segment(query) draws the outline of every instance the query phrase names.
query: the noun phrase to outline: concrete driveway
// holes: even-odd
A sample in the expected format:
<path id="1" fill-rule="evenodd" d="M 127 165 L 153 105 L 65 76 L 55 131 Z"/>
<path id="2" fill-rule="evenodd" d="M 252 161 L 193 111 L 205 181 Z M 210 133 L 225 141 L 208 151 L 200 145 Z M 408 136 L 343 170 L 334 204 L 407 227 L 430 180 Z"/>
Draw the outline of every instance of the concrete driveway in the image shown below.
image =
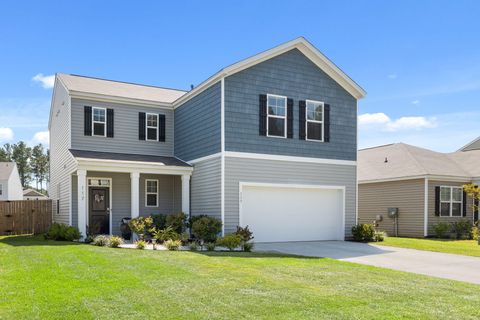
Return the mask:
<path id="1" fill-rule="evenodd" d="M 480 284 L 480 258 L 451 254 L 400 248 L 344 241 L 318 241 L 314 242 L 296 242 L 274 243 L 257 243 L 255 246 L 255 251 L 271 251 L 305 256 L 318 257 L 326 257 L 339 260 L 409 272 L 442 278 L 462 281 L 476 284 Z"/>

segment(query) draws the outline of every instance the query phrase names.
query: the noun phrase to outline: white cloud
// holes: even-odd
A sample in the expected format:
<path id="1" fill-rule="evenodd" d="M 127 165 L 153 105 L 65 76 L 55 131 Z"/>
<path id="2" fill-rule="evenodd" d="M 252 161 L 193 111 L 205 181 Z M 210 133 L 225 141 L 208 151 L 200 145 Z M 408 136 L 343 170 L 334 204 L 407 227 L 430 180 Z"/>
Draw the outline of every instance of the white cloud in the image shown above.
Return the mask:
<path id="1" fill-rule="evenodd" d="M 411 102 L 412 104 L 416 105 L 420 103 L 420 101 L 419 100 L 415 100 Z"/>
<path id="2" fill-rule="evenodd" d="M 384 113 L 368 113 L 359 115 L 358 120 L 359 126 L 363 129 L 370 129 L 380 131 L 389 131 L 412 130 L 417 130 L 436 127 L 437 123 L 434 117 L 429 118 L 421 116 L 411 117 L 403 117 L 393 120 L 389 116 Z"/>
<path id="3" fill-rule="evenodd" d="M 396 73 L 391 73 L 393 74 L 389 74 L 387 77 L 390 79 L 396 79 L 398 77 Z"/>
<path id="4" fill-rule="evenodd" d="M 45 76 L 41 73 L 39 73 L 32 78 L 32 81 L 40 83 L 44 89 L 48 89 L 53 88 L 55 79 L 55 75 L 51 75 Z"/>
<path id="5" fill-rule="evenodd" d="M 14 136 L 13 130 L 10 128 L 4 127 L 0 127 L 0 142 L 4 142 L 12 140 Z"/>
<path id="6" fill-rule="evenodd" d="M 35 133 L 31 142 L 32 145 L 35 145 L 40 143 L 48 147 L 49 143 L 49 132 L 47 131 L 40 131 L 42 132 L 37 132 Z"/>

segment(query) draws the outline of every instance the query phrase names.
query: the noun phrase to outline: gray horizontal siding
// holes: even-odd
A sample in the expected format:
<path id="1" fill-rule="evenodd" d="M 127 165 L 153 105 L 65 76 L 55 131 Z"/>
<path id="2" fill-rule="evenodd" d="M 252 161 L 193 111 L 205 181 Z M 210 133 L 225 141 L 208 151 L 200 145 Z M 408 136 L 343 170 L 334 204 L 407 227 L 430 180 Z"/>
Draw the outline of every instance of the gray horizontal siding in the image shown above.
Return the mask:
<path id="1" fill-rule="evenodd" d="M 220 81 L 175 109 L 175 156 L 183 160 L 188 161 L 219 152 L 221 151 L 220 138 L 220 118 L 221 86 Z"/>
<path id="2" fill-rule="evenodd" d="M 351 234 L 351 227 L 355 224 L 356 216 L 356 166 L 351 166 L 307 163 L 267 160 L 232 158 L 226 157 L 225 162 L 225 233 L 234 232 L 236 227 L 239 223 L 239 182 L 285 183 L 290 184 L 307 184 L 346 186 L 345 229 L 345 233 L 348 238 Z"/>
<path id="3" fill-rule="evenodd" d="M 191 211 L 192 215 L 207 214 L 221 219 L 221 161 L 219 156 L 218 158 L 203 161 L 194 165 L 194 169 L 191 180 Z"/>
<path id="4" fill-rule="evenodd" d="M 140 174 L 140 179 L 140 216 L 147 216 L 153 214 L 171 214 L 181 210 L 181 176 L 167 175 Z M 145 188 L 146 179 L 154 179 L 158 180 L 158 207 L 146 207 Z M 180 184 L 180 190 L 175 186 Z M 178 191 L 180 195 L 177 195 Z"/>
<path id="5" fill-rule="evenodd" d="M 72 149 L 138 154 L 148 155 L 169 156 L 173 156 L 173 110 L 161 108 L 148 107 L 144 107 L 114 103 L 106 103 L 86 100 L 72 99 Z M 114 109 L 114 137 L 84 136 L 84 105 L 95 107 L 111 108 Z M 165 142 L 139 140 L 138 124 L 139 112 L 145 112 L 159 114 L 165 114 L 166 130 L 166 137 Z"/>
<path id="6" fill-rule="evenodd" d="M 357 110 L 356 99 L 315 65 L 298 50 L 295 49 L 225 78 L 225 147 L 227 151 L 247 152 L 351 160 L 356 160 L 356 152 Z M 259 95 L 268 93 L 286 96 L 294 100 L 294 139 L 285 139 L 259 136 Z M 331 105 L 330 126 L 330 143 L 325 143 L 299 140 L 299 120 L 298 101 L 307 99 L 322 101 Z"/>
<path id="7" fill-rule="evenodd" d="M 394 181 L 388 182 L 360 184 L 358 188 L 358 215 L 359 223 L 372 223 L 378 214 L 384 218 L 379 223 L 378 229 L 386 232 L 391 236 L 395 236 L 394 219 L 387 217 L 388 208 L 394 207 L 399 209 L 398 224 L 398 235 L 409 237 L 424 237 L 424 179 L 413 179 L 415 180 Z"/>

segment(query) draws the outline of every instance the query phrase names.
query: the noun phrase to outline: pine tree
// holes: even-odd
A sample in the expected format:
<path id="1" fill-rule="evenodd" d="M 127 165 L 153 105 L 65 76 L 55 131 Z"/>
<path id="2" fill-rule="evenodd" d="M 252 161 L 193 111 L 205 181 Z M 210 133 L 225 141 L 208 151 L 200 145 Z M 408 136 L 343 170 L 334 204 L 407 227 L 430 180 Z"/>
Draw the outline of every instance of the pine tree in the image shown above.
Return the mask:
<path id="1" fill-rule="evenodd" d="M 28 187 L 31 180 L 31 173 L 30 160 L 32 152 L 32 149 L 26 145 L 22 140 L 12 146 L 12 159 L 17 165 L 22 185 L 24 188 Z"/>

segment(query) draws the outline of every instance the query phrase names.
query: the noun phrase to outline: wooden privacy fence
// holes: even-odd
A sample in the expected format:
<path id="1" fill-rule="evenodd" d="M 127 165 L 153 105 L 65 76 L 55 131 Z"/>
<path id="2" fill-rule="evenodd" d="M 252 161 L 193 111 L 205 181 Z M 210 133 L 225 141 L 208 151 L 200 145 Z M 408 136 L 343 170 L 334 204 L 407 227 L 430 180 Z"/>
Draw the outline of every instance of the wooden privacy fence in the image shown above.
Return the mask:
<path id="1" fill-rule="evenodd" d="M 52 221 L 52 200 L 20 200 L 18 201 L 0 201 L 0 235 L 25 234 L 37 234 L 46 232 L 51 225 Z"/>

